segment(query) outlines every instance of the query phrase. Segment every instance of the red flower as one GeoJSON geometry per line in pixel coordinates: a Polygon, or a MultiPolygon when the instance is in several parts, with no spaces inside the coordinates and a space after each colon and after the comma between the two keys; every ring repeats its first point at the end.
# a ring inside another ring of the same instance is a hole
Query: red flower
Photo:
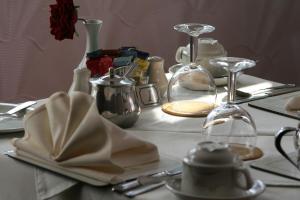
{"type": "Polygon", "coordinates": [[[87,67],[91,72],[91,76],[93,77],[98,75],[102,76],[107,73],[109,68],[113,66],[113,59],[111,57],[107,56],[103,56],[103,57],[92,58],[88,59],[86,63],[87,67]]]}
{"type": "Polygon", "coordinates": [[[75,32],[75,24],[78,20],[76,7],[74,5],[73,0],[56,0],[57,4],[50,5],[50,13],[51,11],[50,22],[51,34],[55,36],[55,39],[59,40],[68,39],[73,39],[73,36],[75,32]]]}

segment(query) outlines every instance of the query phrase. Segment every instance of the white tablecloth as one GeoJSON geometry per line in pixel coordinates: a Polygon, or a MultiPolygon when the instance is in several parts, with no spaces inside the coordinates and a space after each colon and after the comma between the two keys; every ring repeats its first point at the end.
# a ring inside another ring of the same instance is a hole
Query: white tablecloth
{"type": "MultiPolygon", "coordinates": [[[[204,118],[190,118],[173,116],[165,113],[162,111],[160,106],[154,108],[144,109],[141,114],[139,120],[131,130],[161,131],[180,132],[190,132],[201,133],[202,129],[202,126],[204,122],[204,118]]],[[[267,112],[250,107],[249,107],[247,103],[241,105],[252,115],[254,120],[257,127],[257,131],[259,135],[272,135],[283,126],[297,126],[298,120],[293,119],[267,112]]],[[[240,75],[238,82],[238,88],[243,91],[250,92],[256,91],[263,88],[275,86],[279,85],[279,84],[262,79],[247,75],[240,75]]],[[[218,88],[218,102],[225,97],[226,93],[223,88],[218,88]]]]}
{"type": "MultiPolygon", "coordinates": [[[[0,155],[0,199],[8,199],[12,200],[25,199],[86,199],[126,199],[124,196],[111,192],[110,187],[98,188],[83,184],[72,182],[67,178],[55,177],[37,168],[14,160],[3,155],[0,155]]],[[[181,159],[186,155],[187,151],[193,147],[200,140],[201,128],[204,118],[186,118],[170,116],[162,112],[159,107],[144,109],[139,120],[133,128],[127,130],[136,136],[149,141],[157,145],[160,153],[166,155],[181,159]]],[[[296,126],[298,121],[296,120],[263,111],[251,108],[245,104],[241,105],[250,112],[256,123],[259,135],[257,144],[264,152],[265,156],[268,155],[278,154],[274,147],[274,134],[281,126],[296,126]]],[[[300,187],[267,187],[266,191],[256,199],[265,200],[284,199],[295,200],[299,200],[300,196],[300,187]]],[[[176,199],[174,195],[163,187],[159,189],[136,197],[136,199],[176,199]]],[[[249,76],[243,75],[240,80],[240,87],[256,84],[255,89],[277,84],[249,76]]],[[[253,176],[267,182],[274,181],[279,183],[287,181],[283,178],[251,169],[253,176]]],[[[0,151],[8,150],[12,148],[9,142],[12,137],[21,137],[22,133],[16,134],[0,135],[0,151]]],[[[284,141],[284,146],[288,151],[292,151],[292,137],[288,135],[284,141]]],[[[250,91],[254,88],[248,87],[243,89],[250,91]]]]}

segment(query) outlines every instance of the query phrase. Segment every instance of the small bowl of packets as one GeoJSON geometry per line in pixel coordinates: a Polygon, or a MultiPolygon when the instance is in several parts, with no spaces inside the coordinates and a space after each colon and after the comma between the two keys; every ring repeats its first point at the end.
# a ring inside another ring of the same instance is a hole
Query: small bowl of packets
{"type": "Polygon", "coordinates": [[[146,79],[141,76],[147,76],[148,66],[149,68],[149,63],[147,60],[149,56],[149,53],[142,51],[138,50],[134,47],[122,47],[119,49],[114,49],[106,50],[100,49],[96,51],[87,54],[87,58],[88,58],[86,63],[87,67],[91,72],[91,78],[97,78],[107,74],[110,67],[114,68],[116,74],[122,76],[126,75],[128,79],[129,78],[134,78],[137,82],[138,85],[140,81],[146,79]]]}

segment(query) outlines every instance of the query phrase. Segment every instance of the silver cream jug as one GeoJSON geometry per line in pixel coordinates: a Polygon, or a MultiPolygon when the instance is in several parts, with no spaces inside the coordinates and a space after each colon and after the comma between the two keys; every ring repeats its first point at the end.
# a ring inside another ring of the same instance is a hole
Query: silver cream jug
{"type": "Polygon", "coordinates": [[[130,80],[124,76],[122,77],[115,74],[115,70],[111,67],[108,75],[100,78],[96,80],[91,80],[90,82],[92,86],[91,95],[96,98],[97,107],[99,112],[102,116],[123,128],[128,128],[134,125],[134,123],[138,120],[141,110],[137,100],[135,89],[135,82],[130,80]]]}

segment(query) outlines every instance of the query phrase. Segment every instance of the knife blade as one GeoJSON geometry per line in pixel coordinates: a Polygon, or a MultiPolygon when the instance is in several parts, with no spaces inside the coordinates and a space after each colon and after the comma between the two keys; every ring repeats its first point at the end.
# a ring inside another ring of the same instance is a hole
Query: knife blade
{"type": "Polygon", "coordinates": [[[12,115],[18,112],[31,106],[37,103],[35,102],[37,101],[28,101],[23,103],[22,103],[11,109],[4,113],[0,113],[1,116],[6,115],[12,115]]]}
{"type": "Polygon", "coordinates": [[[257,90],[256,94],[257,93],[260,93],[264,91],[268,91],[280,89],[291,88],[293,88],[297,86],[294,84],[282,84],[284,85],[275,86],[264,88],[257,90]]]}
{"type": "Polygon", "coordinates": [[[145,176],[141,176],[137,178],[134,180],[123,183],[118,184],[112,187],[112,191],[120,192],[122,193],[131,189],[141,186],[145,185],[156,184],[162,182],[162,181],[167,179],[170,177],[180,174],[182,171],[182,166],[179,166],[175,168],[170,170],[167,170],[153,174],[154,175],[145,176]]]}
{"type": "Polygon", "coordinates": [[[277,88],[273,90],[270,90],[264,91],[260,93],[255,93],[250,96],[251,97],[238,99],[235,101],[234,102],[235,104],[239,104],[248,102],[252,101],[269,97],[280,95],[288,93],[295,92],[300,90],[300,87],[284,87],[280,88],[277,88]]]}

